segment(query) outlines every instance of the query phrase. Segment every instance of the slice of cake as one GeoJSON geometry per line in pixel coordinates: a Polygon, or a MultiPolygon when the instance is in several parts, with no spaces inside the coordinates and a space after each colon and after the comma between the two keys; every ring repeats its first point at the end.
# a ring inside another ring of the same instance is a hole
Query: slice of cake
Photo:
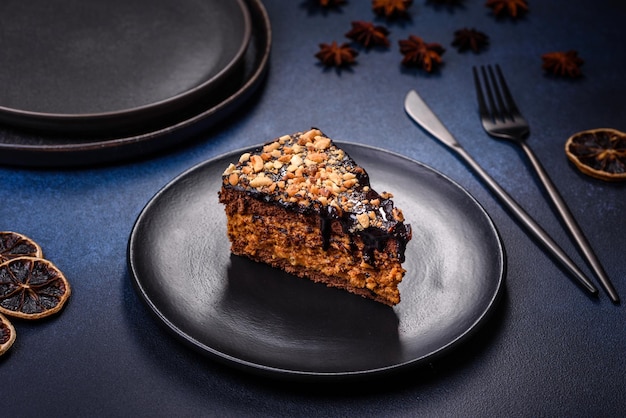
{"type": "Polygon", "coordinates": [[[394,206],[389,193],[378,193],[371,189],[368,173],[318,129],[312,129],[306,132],[283,136],[249,153],[245,153],[225,170],[218,200],[224,204],[227,217],[227,231],[232,253],[274,266],[292,274],[357,294],[391,306],[400,302],[398,286],[406,272],[402,267],[406,244],[411,238],[411,227],[404,222],[402,211],[394,206]]]}

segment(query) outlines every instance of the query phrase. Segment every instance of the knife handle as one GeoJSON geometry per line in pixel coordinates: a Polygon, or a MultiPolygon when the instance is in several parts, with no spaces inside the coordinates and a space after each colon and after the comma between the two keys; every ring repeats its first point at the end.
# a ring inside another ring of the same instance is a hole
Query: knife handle
{"type": "Polygon", "coordinates": [[[527,155],[558,213],[561,217],[567,229],[583,254],[592,269],[609,296],[614,303],[619,303],[620,299],[618,294],[603,268],[600,262],[575,219],[573,215],[539,160],[532,150],[524,141],[520,141],[520,145],[527,155]]]}
{"type": "Polygon", "coordinates": [[[576,278],[587,290],[593,294],[597,294],[598,290],[593,284],[549,235],[545,231],[490,175],[486,173],[478,163],[460,146],[450,146],[480,177],[509,210],[528,231],[576,278]]]}

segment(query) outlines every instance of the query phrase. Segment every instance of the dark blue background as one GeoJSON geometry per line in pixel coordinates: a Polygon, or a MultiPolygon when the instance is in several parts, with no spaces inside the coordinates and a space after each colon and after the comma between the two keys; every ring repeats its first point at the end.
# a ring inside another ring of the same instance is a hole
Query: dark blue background
{"type": "Polygon", "coordinates": [[[416,89],[471,154],[545,227],[584,270],[589,272],[548,203],[522,152],[514,146],[489,139],[478,122],[470,66],[499,62],[532,131],[529,141],[577,218],[622,297],[626,297],[626,184],[610,184],[580,174],[567,160],[562,147],[568,137],[578,131],[606,126],[626,131],[626,31],[623,25],[626,3],[620,0],[529,0],[530,12],[521,20],[495,19],[481,0],[467,0],[461,8],[438,7],[420,0],[410,8],[411,20],[389,23],[391,46],[388,50],[361,51],[357,65],[347,71],[325,70],[314,57],[320,43],[343,42],[353,20],[376,20],[368,0],[352,0],[339,9],[323,12],[303,0],[264,0],[274,31],[269,73],[259,93],[232,118],[190,142],[162,154],[126,163],[79,169],[40,169],[0,167],[0,229],[22,232],[34,238],[71,281],[74,292],[66,309],[54,319],[35,323],[14,320],[18,336],[10,352],[0,358],[1,416],[175,415],[268,416],[615,416],[623,414],[626,398],[626,314],[622,305],[613,305],[602,290],[598,299],[589,298],[523,231],[462,162],[409,121],[401,106],[408,90],[416,89]],[[426,163],[460,183],[485,207],[499,229],[509,257],[504,296],[492,320],[466,344],[425,366],[392,379],[328,386],[280,382],[241,373],[203,357],[176,341],[157,324],[132,288],[126,262],[127,239],[140,210],[163,185],[187,168],[220,154],[316,125],[334,139],[378,146],[426,163]],[[442,70],[432,75],[402,67],[397,42],[412,33],[446,48],[442,70]],[[546,77],[541,68],[541,53],[575,49],[585,61],[581,80],[546,77]],[[473,27],[490,35],[491,47],[479,54],[458,52],[451,45],[454,30],[473,27]]]}

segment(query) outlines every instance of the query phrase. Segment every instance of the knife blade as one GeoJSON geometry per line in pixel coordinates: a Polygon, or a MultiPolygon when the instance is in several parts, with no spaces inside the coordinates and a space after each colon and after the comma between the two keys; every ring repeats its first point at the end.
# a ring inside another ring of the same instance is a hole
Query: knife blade
{"type": "Polygon", "coordinates": [[[590,280],[576,265],[564,251],[534,219],[474,160],[459,143],[416,91],[412,90],[407,93],[404,103],[405,111],[411,118],[415,122],[427,132],[458,155],[479,177],[527,231],[558,261],[565,267],[578,282],[590,293],[594,295],[598,295],[598,290],[590,280]]]}

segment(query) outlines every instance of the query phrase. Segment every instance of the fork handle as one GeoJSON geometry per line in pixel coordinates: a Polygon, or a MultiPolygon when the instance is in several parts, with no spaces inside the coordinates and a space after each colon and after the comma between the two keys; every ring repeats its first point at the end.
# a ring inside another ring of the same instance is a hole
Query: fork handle
{"type": "Polygon", "coordinates": [[[520,140],[520,144],[530,160],[548,194],[571,235],[586,259],[588,263],[597,276],[600,282],[611,299],[615,304],[620,302],[619,296],[608,277],[594,252],[571,212],[547,173],[538,159],[530,147],[524,142],[520,140]]]}
{"type": "Polygon", "coordinates": [[[598,292],[595,286],[575,264],[569,257],[537,222],[478,164],[461,146],[457,144],[458,145],[449,147],[458,154],[481,178],[491,190],[505,205],[510,211],[521,223],[578,281],[591,293],[595,295],[598,292]]]}

